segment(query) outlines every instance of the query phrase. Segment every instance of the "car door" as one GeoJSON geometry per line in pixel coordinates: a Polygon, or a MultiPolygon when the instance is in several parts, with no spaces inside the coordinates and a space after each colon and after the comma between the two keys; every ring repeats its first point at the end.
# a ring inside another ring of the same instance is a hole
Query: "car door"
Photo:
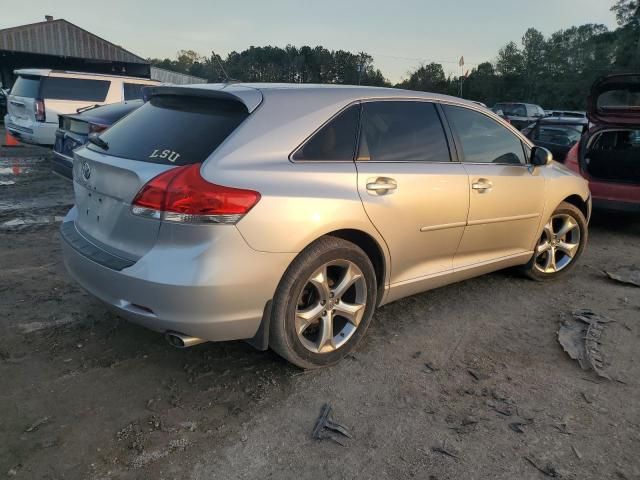
{"type": "Polygon", "coordinates": [[[457,148],[463,166],[469,176],[469,212],[466,226],[454,260],[454,269],[495,261],[524,253],[532,249],[544,206],[545,180],[540,169],[535,169],[528,166],[522,141],[516,134],[489,116],[479,111],[461,106],[443,105],[446,117],[453,130],[457,148]]]}
{"type": "Polygon", "coordinates": [[[358,173],[358,190],[367,214],[386,242],[391,256],[390,284],[415,284],[413,291],[420,291],[420,281],[452,269],[453,258],[464,230],[468,209],[468,176],[462,165],[451,158],[448,139],[437,106],[431,102],[391,100],[364,102],[362,108],[359,143],[356,165],[358,173]]]}

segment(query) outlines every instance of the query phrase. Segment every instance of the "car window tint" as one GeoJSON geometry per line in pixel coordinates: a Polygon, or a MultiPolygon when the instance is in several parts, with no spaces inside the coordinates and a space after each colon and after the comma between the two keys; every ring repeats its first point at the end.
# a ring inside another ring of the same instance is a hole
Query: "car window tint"
{"type": "Polygon", "coordinates": [[[153,163],[181,165],[203,162],[239,125],[248,115],[246,107],[240,102],[183,96],[154,96],[149,101],[104,132],[99,137],[109,145],[106,151],[95,145],[89,143],[88,148],[109,155],[153,163]]]}
{"type": "Polygon", "coordinates": [[[12,88],[10,92],[10,95],[29,98],[39,98],[40,81],[42,77],[38,76],[30,76],[20,75],[17,79],[12,88]]]}
{"type": "Polygon", "coordinates": [[[464,152],[463,161],[471,163],[486,163],[519,164],[525,163],[523,148],[520,139],[504,127],[488,117],[478,112],[462,107],[444,105],[446,116],[456,132],[464,152]]]}
{"type": "Polygon", "coordinates": [[[79,101],[84,101],[103,102],[106,98],[110,85],[110,81],[106,80],[98,80],[60,77],[48,77],[43,80],[41,97],[45,99],[79,101]]]}
{"type": "Polygon", "coordinates": [[[143,88],[148,85],[141,84],[129,83],[124,83],[123,88],[124,100],[134,100],[143,99],[143,93],[142,95],[143,88]]]}
{"type": "Polygon", "coordinates": [[[292,159],[298,161],[352,161],[354,156],[355,151],[360,105],[355,105],[348,108],[339,114],[325,125],[317,132],[301,147],[293,154],[292,159]]]}
{"type": "Polygon", "coordinates": [[[394,101],[363,103],[359,149],[357,161],[407,161],[446,162],[450,161],[448,145],[442,124],[434,104],[426,102],[394,101]]]}

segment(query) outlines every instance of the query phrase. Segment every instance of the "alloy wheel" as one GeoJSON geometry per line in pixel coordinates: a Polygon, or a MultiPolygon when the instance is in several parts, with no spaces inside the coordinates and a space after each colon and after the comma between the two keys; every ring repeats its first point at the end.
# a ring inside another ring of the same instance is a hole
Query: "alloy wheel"
{"type": "Polygon", "coordinates": [[[552,216],[548,223],[544,226],[543,233],[536,248],[535,257],[535,268],[539,271],[547,274],[557,272],[567,267],[573,260],[579,250],[581,237],[580,226],[577,220],[570,215],[562,213],[552,216]]]}
{"type": "Polygon", "coordinates": [[[295,327],[298,338],[304,347],[314,353],[326,353],[334,351],[342,346],[354,335],[365,313],[367,296],[367,288],[364,275],[356,264],[347,260],[336,260],[324,264],[313,272],[307,281],[298,299],[295,315],[295,327]]]}

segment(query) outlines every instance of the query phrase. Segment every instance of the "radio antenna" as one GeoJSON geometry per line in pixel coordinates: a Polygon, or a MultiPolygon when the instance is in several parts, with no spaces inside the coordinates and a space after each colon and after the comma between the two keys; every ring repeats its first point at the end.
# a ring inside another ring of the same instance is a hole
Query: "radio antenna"
{"type": "Polygon", "coordinates": [[[212,54],[216,61],[225,78],[225,83],[229,83],[233,81],[228,75],[218,55],[217,56],[213,50],[212,54]]]}

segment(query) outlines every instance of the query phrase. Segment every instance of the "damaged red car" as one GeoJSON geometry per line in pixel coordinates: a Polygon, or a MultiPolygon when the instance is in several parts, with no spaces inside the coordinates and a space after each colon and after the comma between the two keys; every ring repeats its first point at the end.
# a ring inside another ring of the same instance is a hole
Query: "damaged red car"
{"type": "Polygon", "coordinates": [[[566,158],[565,165],[570,169],[581,174],[589,183],[594,205],[611,209],[640,212],[640,73],[635,74],[622,74],[607,76],[595,82],[588,100],[588,110],[587,115],[592,125],[577,144],[570,150],[566,158]]]}

